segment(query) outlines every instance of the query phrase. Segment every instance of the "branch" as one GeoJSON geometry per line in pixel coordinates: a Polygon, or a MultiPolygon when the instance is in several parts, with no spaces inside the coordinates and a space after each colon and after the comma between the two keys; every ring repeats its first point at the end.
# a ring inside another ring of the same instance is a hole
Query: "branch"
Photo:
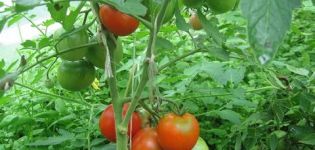
{"type": "Polygon", "coordinates": [[[20,83],[15,82],[15,86],[16,85],[26,88],[35,92],[41,94],[53,97],[58,98],[71,102],[83,105],[87,105],[87,106],[91,107],[92,105],[84,101],[79,101],[69,98],[58,95],[53,94],[42,91],[37,90],[28,86],[24,85],[20,83]]]}

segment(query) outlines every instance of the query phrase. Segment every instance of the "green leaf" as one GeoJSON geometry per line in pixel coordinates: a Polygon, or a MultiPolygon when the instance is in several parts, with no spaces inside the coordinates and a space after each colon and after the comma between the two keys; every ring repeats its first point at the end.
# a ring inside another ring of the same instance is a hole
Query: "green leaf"
{"type": "Polygon", "coordinates": [[[54,137],[48,137],[44,139],[43,138],[42,136],[41,139],[38,140],[32,143],[28,144],[28,146],[41,146],[56,145],[60,144],[69,140],[71,140],[75,137],[69,136],[58,136],[54,137]]]}
{"type": "Polygon", "coordinates": [[[156,47],[157,49],[170,50],[174,49],[174,45],[168,40],[164,38],[158,37],[156,41],[156,47]]]}
{"type": "Polygon", "coordinates": [[[11,101],[11,98],[7,96],[3,97],[2,96],[4,95],[4,91],[0,90],[0,106],[6,104],[11,101]]]}
{"type": "Polygon", "coordinates": [[[224,36],[219,32],[219,28],[217,27],[218,25],[218,20],[216,18],[212,18],[209,20],[204,16],[200,10],[198,10],[198,16],[200,20],[204,30],[205,30],[208,35],[208,36],[212,37],[215,42],[218,46],[222,46],[222,45],[225,40],[224,36]]]}
{"type": "Polygon", "coordinates": [[[9,27],[23,18],[23,16],[19,14],[18,14],[14,16],[9,20],[7,26],[8,24],[8,28],[9,27]]]}
{"type": "Polygon", "coordinates": [[[223,61],[225,61],[229,60],[229,53],[225,50],[221,48],[217,47],[208,47],[209,55],[214,57],[223,61]]]}
{"type": "Polygon", "coordinates": [[[27,40],[24,42],[20,44],[25,48],[34,48],[35,50],[36,46],[36,42],[31,40],[27,40]]]}
{"type": "Polygon", "coordinates": [[[79,6],[77,7],[75,11],[71,11],[69,15],[67,15],[66,19],[63,20],[63,28],[68,31],[69,31],[74,28],[74,24],[76,21],[78,14],[79,16],[80,11],[83,7],[85,3],[86,2],[81,2],[79,6]]]}
{"type": "Polygon", "coordinates": [[[310,133],[307,135],[301,140],[298,142],[310,145],[315,145],[315,133],[310,133]]]}
{"type": "Polygon", "coordinates": [[[304,68],[297,68],[293,66],[289,65],[286,65],[286,68],[290,71],[296,74],[304,76],[308,76],[310,72],[306,69],[304,68]]]}
{"type": "Polygon", "coordinates": [[[50,45],[51,41],[51,39],[49,38],[44,38],[40,39],[40,40],[38,44],[38,48],[41,49],[50,45]]]}
{"type": "Polygon", "coordinates": [[[32,9],[39,4],[40,4],[41,0],[16,0],[16,4],[15,6],[16,12],[20,12],[32,9]]]}
{"type": "Polygon", "coordinates": [[[1,32],[2,31],[4,27],[7,22],[7,20],[11,17],[13,16],[6,17],[8,16],[4,16],[0,21],[0,34],[1,32]]]}
{"type": "Polygon", "coordinates": [[[285,0],[242,0],[240,4],[243,15],[247,18],[248,22],[248,31],[249,41],[251,45],[255,50],[258,58],[261,63],[264,64],[271,60],[274,55],[279,47],[284,37],[290,26],[291,22],[292,11],[295,7],[299,6],[300,0],[289,0],[291,1],[285,0]]]}
{"type": "Polygon", "coordinates": [[[194,76],[202,72],[208,73],[213,79],[214,80],[223,85],[225,85],[229,82],[231,82],[237,84],[243,80],[245,72],[245,67],[233,68],[228,68],[222,63],[216,63],[207,62],[203,63],[197,64],[196,65],[189,68],[185,69],[184,74],[190,76],[194,76]]]}
{"type": "Polygon", "coordinates": [[[145,15],[147,11],[147,9],[142,3],[141,4],[142,0],[128,0],[123,3],[120,2],[122,1],[112,0],[108,0],[108,3],[115,7],[117,9],[124,13],[129,14],[131,14],[141,16],[145,16],[145,15]]]}
{"type": "Polygon", "coordinates": [[[185,20],[181,14],[178,8],[177,10],[176,8],[175,13],[176,21],[176,25],[178,29],[184,31],[189,32],[190,26],[191,25],[187,24],[185,20]]]}
{"type": "Polygon", "coordinates": [[[70,5],[70,2],[69,1],[65,1],[63,2],[49,3],[46,5],[51,16],[55,21],[59,22],[63,22],[65,20],[67,13],[67,11],[70,5]]]}
{"type": "Polygon", "coordinates": [[[231,122],[235,124],[241,124],[240,115],[240,114],[235,112],[231,110],[223,110],[219,111],[216,111],[217,114],[223,119],[229,120],[231,122]]]}
{"type": "Polygon", "coordinates": [[[279,142],[279,141],[276,135],[275,134],[271,134],[271,137],[270,135],[268,140],[269,142],[269,146],[271,150],[276,150],[277,146],[279,142]]]}

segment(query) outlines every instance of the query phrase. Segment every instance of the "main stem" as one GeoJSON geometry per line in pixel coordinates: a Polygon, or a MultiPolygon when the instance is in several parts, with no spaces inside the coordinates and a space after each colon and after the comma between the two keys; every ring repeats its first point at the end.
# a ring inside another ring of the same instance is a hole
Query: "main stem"
{"type": "Polygon", "coordinates": [[[107,33],[104,28],[103,28],[98,14],[99,10],[99,7],[97,3],[90,1],[91,3],[93,12],[98,19],[97,20],[100,27],[99,27],[101,31],[101,38],[105,48],[106,52],[109,52],[110,56],[111,63],[110,65],[112,70],[111,71],[112,75],[108,76],[110,92],[111,97],[114,110],[114,114],[116,127],[115,126],[116,134],[116,149],[119,150],[128,150],[128,142],[127,131],[127,127],[126,125],[123,129],[119,126],[122,121],[123,100],[119,98],[119,94],[116,82],[116,73],[114,56],[113,52],[108,49],[107,42],[107,33]]]}
{"type": "Polygon", "coordinates": [[[142,76],[140,82],[139,86],[137,87],[136,92],[127,111],[126,115],[122,123],[121,122],[121,127],[126,127],[128,124],[131,118],[132,113],[135,111],[136,107],[138,104],[142,93],[148,80],[148,75],[149,67],[150,63],[154,63],[154,58],[153,53],[154,55],[156,41],[157,35],[159,31],[162,24],[165,13],[166,8],[170,0],[164,0],[160,11],[159,12],[154,22],[154,25],[152,30],[151,28],[149,43],[146,54],[146,60],[144,61],[143,68],[142,76]]]}

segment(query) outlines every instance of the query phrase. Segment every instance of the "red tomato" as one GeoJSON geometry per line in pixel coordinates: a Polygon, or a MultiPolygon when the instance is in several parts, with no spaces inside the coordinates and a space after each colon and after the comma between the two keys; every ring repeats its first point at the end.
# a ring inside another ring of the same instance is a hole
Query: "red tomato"
{"type": "Polygon", "coordinates": [[[156,129],[152,128],[145,128],[141,130],[133,137],[132,143],[132,147],[131,150],[162,150],[158,142],[158,139],[156,129]]]}
{"type": "Polygon", "coordinates": [[[192,115],[188,113],[183,114],[185,115],[180,116],[173,113],[169,113],[161,119],[160,120],[157,126],[157,130],[158,138],[159,143],[163,149],[164,150],[190,150],[193,148],[197,141],[199,136],[199,124],[196,118],[192,115]]]}
{"type": "MultiPolygon", "coordinates": [[[[99,123],[99,127],[101,131],[101,132],[108,140],[112,142],[116,142],[116,134],[115,127],[114,112],[113,105],[111,104],[104,110],[100,117],[99,123]]],[[[130,126],[132,125],[132,129],[131,134],[132,138],[141,128],[141,120],[140,115],[136,112],[134,112],[131,120],[132,124],[131,124],[129,123],[128,131],[128,135],[130,135],[130,126]]],[[[123,116],[125,115],[129,106],[129,104],[124,104],[123,109],[123,116]]]]}
{"type": "Polygon", "coordinates": [[[100,7],[99,13],[102,24],[111,32],[118,36],[124,36],[128,35],[132,33],[136,30],[139,25],[139,21],[133,17],[119,11],[115,9],[108,5],[104,5],[100,7]]]}

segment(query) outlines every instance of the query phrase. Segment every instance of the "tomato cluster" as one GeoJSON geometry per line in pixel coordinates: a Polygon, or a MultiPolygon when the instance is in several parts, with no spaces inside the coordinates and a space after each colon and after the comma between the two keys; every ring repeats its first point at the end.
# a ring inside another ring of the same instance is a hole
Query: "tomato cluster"
{"type": "MultiPolygon", "coordinates": [[[[208,148],[206,144],[199,136],[199,124],[196,118],[192,114],[186,113],[182,115],[178,115],[174,113],[169,113],[167,114],[159,120],[156,128],[148,127],[144,127],[142,130],[141,123],[145,121],[138,112],[133,112],[131,120],[128,127],[128,135],[132,137],[131,150],[195,150],[208,150],[204,148],[208,148]]],[[[115,121],[113,105],[109,105],[103,112],[100,117],[99,122],[99,127],[101,132],[106,139],[112,142],[116,142],[116,136],[115,121]]],[[[129,104],[127,102],[123,107],[123,111],[122,116],[124,116],[128,108],[129,104]]]]}
{"type": "MultiPolygon", "coordinates": [[[[96,37],[92,38],[92,40],[89,39],[86,29],[75,29],[71,32],[66,33],[66,30],[60,29],[54,34],[54,38],[62,39],[56,44],[56,49],[57,53],[61,53],[59,56],[63,61],[58,69],[57,77],[58,81],[62,88],[72,91],[79,91],[86,88],[91,85],[94,80],[96,75],[95,70],[95,66],[101,69],[105,69],[105,64],[106,52],[103,43],[98,42],[96,37]],[[98,43],[88,47],[83,45],[90,43],[98,43]],[[70,49],[73,51],[65,52],[70,49]]],[[[122,45],[119,39],[114,40],[108,37],[107,40],[107,45],[110,51],[112,51],[114,55],[115,61],[117,63],[121,62],[123,52],[122,49],[122,45]]]]}

